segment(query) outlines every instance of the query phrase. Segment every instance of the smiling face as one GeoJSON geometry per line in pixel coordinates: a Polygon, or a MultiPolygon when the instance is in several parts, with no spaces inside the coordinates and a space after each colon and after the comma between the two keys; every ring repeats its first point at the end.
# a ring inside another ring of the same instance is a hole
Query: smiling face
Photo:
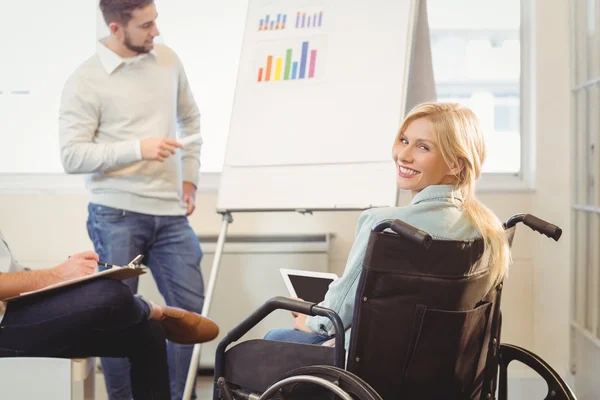
{"type": "Polygon", "coordinates": [[[449,167],[444,159],[431,122],[426,118],[418,118],[411,122],[403,133],[399,135],[394,145],[392,154],[397,168],[397,185],[399,189],[412,191],[413,196],[429,185],[452,184],[458,182],[454,171],[449,167]]]}

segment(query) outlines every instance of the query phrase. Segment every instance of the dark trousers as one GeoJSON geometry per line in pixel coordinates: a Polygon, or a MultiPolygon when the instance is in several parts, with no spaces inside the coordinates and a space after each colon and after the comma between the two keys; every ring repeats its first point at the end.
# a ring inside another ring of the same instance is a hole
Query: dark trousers
{"type": "Polygon", "coordinates": [[[108,279],[100,279],[9,303],[4,317],[0,323],[0,357],[45,357],[68,358],[105,357],[127,357],[131,363],[130,376],[134,399],[170,399],[169,381],[165,337],[159,324],[148,319],[150,308],[143,300],[134,297],[129,287],[119,281],[108,279]]]}

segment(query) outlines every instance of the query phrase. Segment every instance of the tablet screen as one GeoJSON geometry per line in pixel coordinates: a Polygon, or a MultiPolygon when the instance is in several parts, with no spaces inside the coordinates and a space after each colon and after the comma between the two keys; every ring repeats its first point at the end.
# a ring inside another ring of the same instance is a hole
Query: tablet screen
{"type": "Polygon", "coordinates": [[[330,284],[334,279],[318,277],[305,276],[289,274],[288,277],[293,287],[297,297],[309,302],[319,303],[324,300],[327,291],[330,284]]]}

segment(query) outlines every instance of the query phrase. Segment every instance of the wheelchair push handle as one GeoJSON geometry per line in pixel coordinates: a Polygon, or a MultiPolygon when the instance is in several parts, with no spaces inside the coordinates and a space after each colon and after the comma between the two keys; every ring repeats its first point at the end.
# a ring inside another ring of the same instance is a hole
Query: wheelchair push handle
{"type": "Polygon", "coordinates": [[[393,220],[385,220],[378,224],[374,229],[375,232],[382,232],[386,229],[390,229],[397,234],[411,240],[417,244],[426,247],[424,248],[429,248],[433,240],[430,234],[414,227],[411,225],[399,219],[393,220]]]}
{"type": "Polygon", "coordinates": [[[541,219],[530,214],[516,214],[510,218],[504,225],[506,230],[507,229],[514,227],[517,223],[522,222],[533,230],[538,232],[544,235],[557,241],[559,240],[562,234],[562,229],[555,225],[541,219]]]}

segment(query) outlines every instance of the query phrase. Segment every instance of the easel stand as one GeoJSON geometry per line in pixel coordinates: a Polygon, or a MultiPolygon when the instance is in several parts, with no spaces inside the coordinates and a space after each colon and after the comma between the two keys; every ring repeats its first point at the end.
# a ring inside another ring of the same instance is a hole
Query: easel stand
{"type": "MultiPolygon", "coordinates": [[[[221,256],[223,252],[226,236],[229,224],[233,222],[233,219],[230,212],[227,211],[221,212],[222,216],[222,223],[220,233],[218,239],[208,284],[201,315],[207,317],[209,312],[220,264],[221,256]]],[[[189,367],[183,399],[186,400],[190,400],[192,391],[195,386],[197,373],[198,373],[198,366],[201,354],[201,344],[196,344],[194,347],[191,361],[189,367]]]]}

